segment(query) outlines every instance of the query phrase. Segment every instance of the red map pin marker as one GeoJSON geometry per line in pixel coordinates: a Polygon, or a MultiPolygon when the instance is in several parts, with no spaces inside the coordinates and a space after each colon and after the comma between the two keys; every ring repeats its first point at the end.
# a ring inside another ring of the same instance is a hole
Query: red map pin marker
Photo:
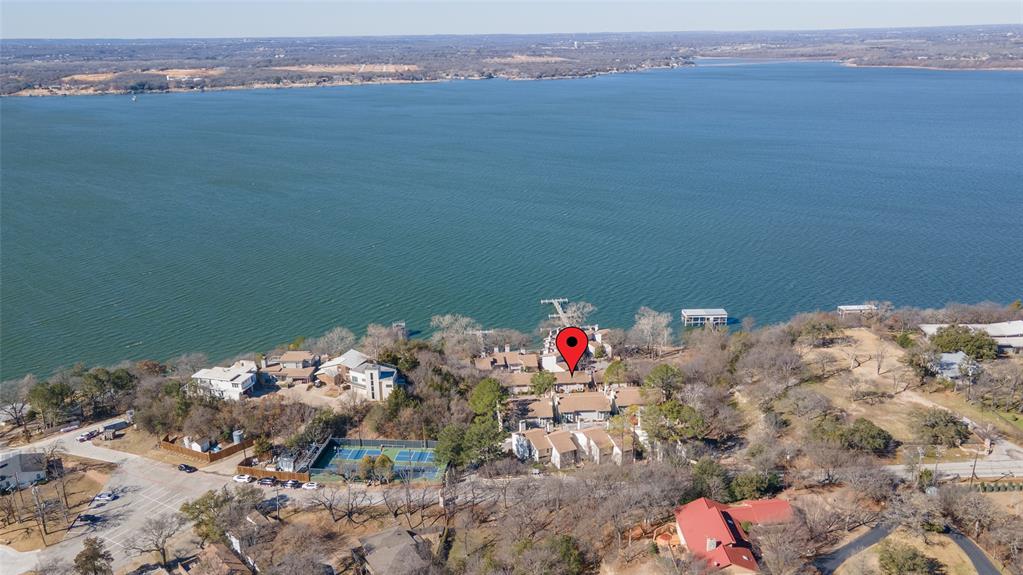
{"type": "Polygon", "coordinates": [[[588,338],[584,330],[577,327],[567,327],[560,330],[556,337],[556,347],[568,365],[570,373],[573,375],[579,361],[585,353],[587,346],[588,338]]]}

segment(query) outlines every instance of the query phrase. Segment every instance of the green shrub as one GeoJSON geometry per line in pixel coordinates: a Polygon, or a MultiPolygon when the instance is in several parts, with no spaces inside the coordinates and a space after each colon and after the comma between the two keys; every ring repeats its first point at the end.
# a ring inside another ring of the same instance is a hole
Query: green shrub
{"type": "Polygon", "coordinates": [[[879,568],[886,575],[927,575],[942,571],[942,564],[934,559],[924,555],[909,545],[884,540],[878,547],[879,568]]]}

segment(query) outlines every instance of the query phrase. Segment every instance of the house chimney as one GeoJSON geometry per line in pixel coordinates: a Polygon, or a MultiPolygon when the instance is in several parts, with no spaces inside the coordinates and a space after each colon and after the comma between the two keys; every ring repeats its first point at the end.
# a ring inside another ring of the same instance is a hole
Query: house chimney
{"type": "Polygon", "coordinates": [[[497,353],[499,353],[499,346],[495,346],[494,345],[493,352],[496,356],[497,353]]]}
{"type": "Polygon", "coordinates": [[[510,344],[505,344],[505,353],[509,353],[510,351],[510,344]]]}
{"type": "Polygon", "coordinates": [[[524,421],[519,421],[519,431],[520,433],[526,431],[526,422],[524,421]]]}

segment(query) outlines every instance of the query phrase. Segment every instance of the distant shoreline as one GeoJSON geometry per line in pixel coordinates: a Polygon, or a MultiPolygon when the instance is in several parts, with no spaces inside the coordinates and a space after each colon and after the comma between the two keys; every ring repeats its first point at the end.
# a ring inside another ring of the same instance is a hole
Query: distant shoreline
{"type": "Polygon", "coordinates": [[[770,58],[722,56],[696,56],[692,65],[653,65],[624,70],[613,70],[576,74],[567,74],[537,77],[491,76],[474,76],[415,80],[397,79],[378,79],[362,81],[351,81],[296,83],[281,84],[265,82],[227,86],[206,87],[201,89],[189,88],[171,88],[138,92],[115,90],[93,90],[84,88],[78,89],[56,90],[45,88],[32,88],[9,94],[4,94],[0,97],[47,97],[133,95],[212,92],[251,90],[341,87],[376,85],[432,84],[459,81],[471,81],[497,79],[509,81],[533,81],[582,79],[655,70],[700,67],[699,60],[739,60],[733,64],[713,64],[704,67],[742,66],[747,65],[821,62],[832,63],[849,68],[894,68],[945,71],[1001,71],[1022,72],[1023,67],[979,67],[959,68],[904,64],[862,64],[834,59],[806,58],[770,58]]]}
{"type": "Polygon", "coordinates": [[[296,83],[281,84],[269,83],[245,84],[229,86],[206,87],[202,89],[186,88],[172,88],[139,92],[112,90],[101,91],[85,89],[62,90],[58,91],[41,88],[26,89],[12,94],[4,94],[0,97],[16,97],[29,98],[33,97],[102,96],[121,95],[119,96],[180,93],[192,93],[276,89],[282,90],[304,88],[351,87],[355,86],[374,85],[434,84],[461,81],[498,80],[515,81],[538,81],[583,79],[656,70],[696,67],[693,65],[653,65],[629,70],[613,70],[580,74],[572,74],[532,77],[482,76],[428,79],[420,80],[384,79],[348,82],[296,83]]]}

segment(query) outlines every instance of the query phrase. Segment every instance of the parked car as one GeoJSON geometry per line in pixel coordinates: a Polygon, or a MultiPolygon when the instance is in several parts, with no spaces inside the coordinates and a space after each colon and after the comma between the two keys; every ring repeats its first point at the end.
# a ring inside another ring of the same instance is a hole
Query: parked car
{"type": "Polygon", "coordinates": [[[264,477],[266,478],[261,478],[258,482],[259,485],[264,486],[273,486],[277,483],[275,478],[271,477],[264,477]]]}
{"type": "Polygon", "coordinates": [[[110,492],[102,492],[97,494],[94,498],[94,500],[101,501],[112,501],[118,498],[117,494],[110,492]]]}
{"type": "Polygon", "coordinates": [[[311,490],[315,490],[319,488],[321,486],[316,482],[308,482],[303,485],[302,484],[302,489],[311,490]]]}
{"type": "Polygon", "coordinates": [[[73,423],[63,427],[59,430],[60,433],[64,433],[78,429],[80,427],[80,423],[73,423]]]}
{"type": "Polygon", "coordinates": [[[192,473],[194,472],[198,469],[194,467],[184,463],[178,465],[178,470],[187,473],[192,473]]]}
{"type": "Polygon", "coordinates": [[[88,441],[94,438],[100,434],[100,430],[94,429],[81,434],[77,438],[78,442],[83,442],[88,441]]]}
{"type": "Polygon", "coordinates": [[[98,516],[89,514],[83,514],[78,516],[78,521],[82,523],[89,524],[97,522],[101,519],[98,516]]]}
{"type": "Polygon", "coordinates": [[[233,477],[233,481],[240,483],[248,483],[252,481],[252,477],[248,475],[244,474],[238,474],[233,477]]]}
{"type": "Polygon", "coordinates": [[[295,480],[287,480],[283,485],[283,487],[291,489],[298,489],[302,487],[302,482],[295,480]]]}

